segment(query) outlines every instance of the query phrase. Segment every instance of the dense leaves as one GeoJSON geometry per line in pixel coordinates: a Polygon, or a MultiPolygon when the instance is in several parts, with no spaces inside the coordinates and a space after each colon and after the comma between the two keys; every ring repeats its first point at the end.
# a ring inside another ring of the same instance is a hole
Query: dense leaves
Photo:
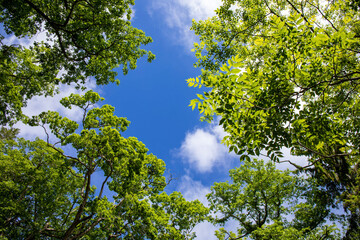
{"type": "Polygon", "coordinates": [[[221,227],[216,233],[217,239],[245,239],[245,237],[253,239],[337,239],[339,234],[336,230],[336,226],[328,226],[323,224],[331,217],[329,205],[321,203],[321,199],[327,196],[315,196],[322,193],[314,184],[303,178],[292,176],[289,171],[283,171],[276,169],[275,164],[270,162],[266,163],[261,160],[254,159],[251,161],[246,161],[238,168],[229,171],[232,183],[227,182],[217,183],[212,187],[211,193],[207,195],[210,205],[210,210],[216,215],[211,221],[217,225],[223,225],[230,222],[236,222],[232,224],[237,226],[237,231],[233,232],[221,227]]]}
{"type": "Polygon", "coordinates": [[[300,171],[306,171],[316,178],[319,184],[328,190],[333,196],[342,199],[345,208],[351,212],[349,222],[348,237],[359,232],[360,213],[359,190],[359,131],[360,127],[359,114],[359,79],[360,75],[359,52],[360,15],[356,8],[351,7],[355,2],[344,1],[290,0],[279,1],[265,0],[224,0],[215,17],[206,20],[193,23],[193,29],[202,42],[195,44],[195,53],[198,59],[197,66],[203,69],[200,79],[188,79],[189,86],[205,86],[211,88],[197,99],[192,100],[190,105],[199,109],[205,119],[212,119],[214,114],[222,117],[220,123],[229,134],[223,141],[229,146],[231,151],[243,156],[264,154],[276,162],[280,160],[283,148],[290,148],[293,155],[304,156],[309,159],[309,165],[301,167],[296,165],[300,171]]]}
{"type": "Polygon", "coordinates": [[[52,95],[56,93],[60,84],[71,84],[84,89],[89,78],[94,78],[97,84],[118,83],[115,68],[121,66],[125,75],[129,69],[134,69],[139,58],[147,54],[149,62],[154,59],[154,54],[140,48],[153,40],[130,24],[132,0],[116,0],[112,1],[96,0],[16,0],[12,1],[0,0],[0,21],[2,25],[0,55],[0,122],[2,126],[0,133],[0,239],[192,239],[196,237],[192,230],[196,224],[204,220],[209,210],[198,201],[187,202],[177,191],[169,195],[163,191],[166,184],[164,175],[165,166],[164,162],[148,152],[144,144],[133,137],[124,138],[121,133],[130,125],[128,119],[114,116],[114,107],[109,105],[94,107],[102,98],[95,92],[89,91],[83,96],[73,94],[61,100],[61,104],[67,108],[75,107],[84,110],[81,123],[63,117],[57,112],[49,111],[33,117],[24,116],[21,110],[32,97],[39,95],[52,95]],[[20,120],[31,126],[42,126],[47,136],[46,141],[38,139],[31,141],[16,137],[18,129],[4,128],[20,120]],[[25,44],[27,39],[36,38],[33,43],[25,44]],[[17,39],[18,44],[13,43],[12,39],[17,39]]]}
{"type": "Polygon", "coordinates": [[[147,55],[150,62],[155,56],[150,52],[139,48],[140,46],[150,43],[152,38],[145,36],[144,32],[131,26],[131,10],[130,6],[134,4],[134,0],[116,0],[112,1],[96,0],[87,1],[83,0],[58,0],[54,1],[44,0],[16,0],[12,1],[2,0],[0,4],[0,21],[6,33],[21,38],[28,38],[36,36],[41,33],[46,35],[45,39],[39,39],[30,46],[16,44],[6,45],[4,38],[9,35],[2,34],[0,38],[1,42],[0,53],[0,76],[1,80],[0,91],[0,123],[4,124],[21,116],[21,107],[25,106],[27,101],[36,95],[52,95],[60,83],[76,83],[78,87],[83,86],[90,76],[95,78],[97,84],[106,84],[110,82],[118,82],[114,69],[122,65],[124,75],[129,69],[134,69],[138,58],[147,55]]]}
{"type": "Polygon", "coordinates": [[[84,109],[84,116],[79,131],[77,122],[62,117],[56,112],[47,112],[27,120],[30,125],[48,126],[60,142],[53,144],[39,139],[33,142],[22,139],[14,140],[5,140],[1,142],[0,169],[0,236],[10,239],[32,239],[36,238],[69,239],[190,239],[196,237],[191,232],[194,226],[206,217],[207,209],[198,201],[188,202],[178,193],[168,195],[162,191],[167,184],[163,175],[165,168],[164,162],[148,152],[144,144],[133,137],[125,138],[120,134],[130,125],[128,120],[113,115],[114,107],[108,105],[92,108],[101,98],[97,93],[90,91],[83,96],[72,95],[62,100],[64,107],[76,106],[84,109]],[[55,144],[71,145],[74,153],[68,154],[55,144]]]}

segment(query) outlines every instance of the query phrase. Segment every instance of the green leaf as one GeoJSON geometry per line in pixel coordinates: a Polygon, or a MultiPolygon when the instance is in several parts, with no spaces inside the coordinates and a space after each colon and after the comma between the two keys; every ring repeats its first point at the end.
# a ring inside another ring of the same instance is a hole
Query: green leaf
{"type": "Polygon", "coordinates": [[[240,72],[241,72],[241,70],[237,68],[234,68],[228,73],[232,74],[236,74],[240,72]]]}

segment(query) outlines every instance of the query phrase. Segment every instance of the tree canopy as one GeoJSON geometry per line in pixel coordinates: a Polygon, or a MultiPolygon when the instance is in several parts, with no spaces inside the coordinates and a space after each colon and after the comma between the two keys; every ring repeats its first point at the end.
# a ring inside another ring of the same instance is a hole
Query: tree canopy
{"type": "Polygon", "coordinates": [[[146,36],[143,31],[135,28],[131,24],[131,7],[135,0],[116,0],[112,1],[96,0],[58,0],[54,1],[46,0],[0,0],[0,21],[5,31],[1,33],[0,64],[1,77],[0,94],[0,122],[4,124],[20,118],[22,113],[21,108],[25,106],[28,100],[37,95],[52,95],[60,83],[68,84],[74,83],[80,88],[91,77],[95,78],[97,84],[106,84],[110,82],[118,82],[114,69],[122,65],[124,75],[131,69],[135,69],[137,61],[140,57],[147,55],[150,62],[155,57],[150,51],[142,50],[141,46],[150,43],[152,39],[146,36]],[[40,33],[46,33],[46,39],[39,39],[29,46],[17,44],[5,44],[4,38],[8,35],[14,35],[19,38],[31,38],[40,33]]]}
{"type": "Polygon", "coordinates": [[[120,65],[125,75],[130,68],[135,70],[138,58],[147,55],[149,61],[154,60],[154,54],[140,47],[153,41],[143,31],[132,27],[131,18],[133,0],[110,1],[98,0],[18,0],[12,1],[0,0],[0,21],[2,25],[0,57],[0,125],[0,239],[184,239],[193,239],[197,236],[193,231],[194,226],[206,218],[208,211],[198,200],[186,201],[179,191],[168,194],[163,190],[167,184],[164,174],[166,163],[149,153],[145,145],[134,137],[124,138],[122,134],[130,123],[126,118],[114,116],[114,106],[96,104],[103,99],[95,92],[89,91],[82,95],[73,94],[60,100],[65,108],[77,107],[83,110],[83,117],[79,124],[53,111],[43,112],[37,116],[29,117],[22,114],[22,109],[31,98],[40,95],[50,96],[56,93],[60,84],[73,84],[78,88],[85,89],[85,83],[93,77],[97,84],[120,83],[116,78],[116,70],[120,65]],[[43,127],[47,137],[45,141],[38,138],[32,141],[17,137],[19,129],[4,127],[14,123],[21,119],[26,125],[43,127]],[[44,32],[47,39],[39,39],[29,45],[9,43],[9,35],[21,39],[29,39],[44,32]]]}
{"type": "Polygon", "coordinates": [[[236,232],[231,231],[221,228],[216,232],[217,239],[246,239],[245,238],[256,239],[339,239],[339,233],[335,225],[326,225],[326,221],[330,219],[332,214],[329,206],[326,201],[329,196],[310,180],[292,175],[289,170],[283,171],[276,169],[275,164],[271,162],[266,163],[262,160],[253,159],[252,161],[245,161],[240,167],[230,170],[230,175],[232,183],[227,182],[215,183],[207,197],[209,201],[211,211],[215,217],[210,218],[213,223],[220,226],[232,221],[237,227],[236,232]]]}
{"type": "Polygon", "coordinates": [[[230,170],[231,181],[215,183],[207,197],[209,209],[198,201],[188,201],[178,192],[166,193],[165,163],[152,154],[137,138],[123,135],[130,123],[126,118],[115,116],[113,106],[99,104],[104,99],[91,90],[82,95],[72,94],[59,101],[66,108],[81,108],[83,115],[79,123],[62,116],[58,112],[48,111],[32,117],[23,115],[22,109],[31,98],[41,95],[53,96],[62,84],[70,84],[85,90],[87,81],[93,78],[97,84],[120,83],[116,76],[116,68],[122,67],[123,74],[136,67],[137,60],[145,55],[150,62],[155,56],[141,47],[153,41],[144,32],[132,26],[131,17],[133,0],[12,0],[0,0],[1,45],[0,52],[0,239],[195,239],[193,229],[198,222],[207,221],[221,228],[214,233],[218,239],[360,239],[359,115],[360,111],[359,86],[360,82],[359,49],[360,27],[359,0],[223,0],[214,17],[193,23],[192,29],[200,38],[194,49],[198,62],[194,65],[202,69],[201,77],[187,80],[190,87],[206,87],[205,92],[190,102],[190,106],[198,108],[204,120],[220,119],[220,124],[227,133],[223,141],[241,160],[240,167],[230,170]],[[30,126],[41,126],[46,134],[46,139],[27,140],[18,137],[19,129],[7,128],[19,120],[30,126]],[[18,39],[30,39],[41,34],[46,37],[27,44],[9,42],[9,35],[18,39]],[[296,168],[294,172],[277,170],[274,163],[288,162],[296,168]],[[292,156],[300,156],[308,160],[305,166],[293,160],[292,156]],[[291,150],[292,155],[284,159],[283,152],[286,147],[291,150]],[[257,160],[261,157],[267,157],[269,161],[257,160]]]}
{"type": "Polygon", "coordinates": [[[101,99],[97,93],[90,91],[83,96],[73,94],[61,102],[66,107],[77,106],[83,109],[84,115],[80,130],[78,123],[60,116],[57,112],[45,112],[28,120],[29,124],[42,126],[49,125],[52,133],[60,140],[56,143],[46,142],[42,140],[29,141],[22,139],[1,141],[0,162],[0,236],[6,239],[147,239],[194,239],[192,229],[199,222],[205,219],[208,210],[197,200],[188,203],[180,193],[175,192],[169,195],[163,192],[166,183],[164,175],[165,163],[148,152],[144,144],[133,137],[125,138],[120,134],[130,125],[128,120],[113,115],[114,107],[108,105],[90,108],[101,99]],[[56,144],[63,146],[71,145],[76,154],[68,154],[56,144]],[[104,174],[100,181],[96,173],[104,174]]]}
{"type": "Polygon", "coordinates": [[[210,88],[190,103],[193,108],[197,107],[203,115],[203,119],[212,120],[214,115],[221,116],[220,124],[229,135],[224,138],[224,143],[243,159],[250,159],[249,155],[264,155],[277,162],[283,157],[282,152],[283,148],[290,148],[293,155],[306,157],[310,163],[306,166],[298,166],[291,158],[286,160],[294,164],[301,171],[305,171],[313,177],[336,198],[341,201],[346,210],[350,212],[347,237],[359,236],[360,208],[359,188],[360,184],[359,167],[359,108],[359,79],[360,75],[359,52],[360,17],[356,3],[351,1],[285,0],[276,1],[270,0],[223,0],[223,4],[216,12],[216,16],[207,20],[194,22],[192,28],[200,38],[200,43],[195,44],[195,54],[199,61],[194,65],[203,69],[200,78],[188,79],[189,86],[194,87],[204,86],[210,88]]]}

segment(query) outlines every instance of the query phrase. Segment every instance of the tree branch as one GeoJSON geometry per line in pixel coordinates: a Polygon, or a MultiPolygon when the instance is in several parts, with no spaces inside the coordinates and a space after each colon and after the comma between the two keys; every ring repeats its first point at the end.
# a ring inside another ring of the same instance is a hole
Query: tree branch
{"type": "Polygon", "coordinates": [[[65,233],[63,237],[63,239],[67,239],[69,238],[76,227],[80,222],[80,218],[86,205],[90,192],[91,176],[91,172],[92,171],[88,170],[85,176],[86,182],[86,187],[85,194],[81,203],[78,209],[77,213],[73,222],[66,232],[65,233]]]}
{"type": "Polygon", "coordinates": [[[99,218],[93,222],[86,230],[81,233],[78,234],[71,238],[72,239],[79,239],[91,230],[103,220],[106,218],[99,218]]]}
{"type": "Polygon", "coordinates": [[[324,14],[319,7],[314,5],[314,4],[311,3],[311,1],[307,1],[307,3],[314,7],[316,10],[317,8],[317,10],[327,22],[329,22],[333,29],[337,31],[339,30],[333,25],[333,24],[324,14]]]}
{"type": "Polygon", "coordinates": [[[308,23],[310,29],[314,34],[314,31],[312,27],[311,26],[311,25],[303,13],[298,10],[293,4],[293,3],[288,0],[285,1],[296,11],[296,12],[302,16],[304,20],[308,23]]]}

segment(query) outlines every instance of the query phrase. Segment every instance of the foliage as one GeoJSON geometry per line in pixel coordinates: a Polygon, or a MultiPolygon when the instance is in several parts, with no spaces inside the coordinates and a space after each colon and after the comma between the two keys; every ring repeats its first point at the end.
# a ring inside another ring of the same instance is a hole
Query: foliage
{"type": "Polygon", "coordinates": [[[155,56],[149,51],[140,49],[140,45],[146,45],[153,40],[149,37],[145,36],[144,32],[133,27],[130,22],[131,10],[134,0],[116,0],[112,1],[96,0],[57,0],[53,1],[47,0],[0,0],[0,22],[7,35],[0,34],[1,43],[0,52],[0,76],[1,80],[0,91],[0,123],[4,124],[21,118],[21,107],[25,106],[28,100],[37,95],[52,95],[60,83],[70,84],[75,83],[80,88],[91,77],[95,78],[97,84],[106,84],[110,82],[119,82],[115,78],[117,73],[113,70],[122,64],[124,75],[129,69],[134,69],[138,58],[147,55],[150,62],[155,56]],[[19,38],[31,38],[41,33],[46,34],[46,39],[40,39],[30,46],[18,44],[6,45],[4,39],[9,34],[14,35],[19,38]]]}
{"type": "Polygon", "coordinates": [[[2,126],[0,129],[0,140],[4,140],[8,139],[6,140],[15,139],[17,135],[18,133],[19,135],[20,129],[14,128],[6,128],[2,126]]]}
{"type": "Polygon", "coordinates": [[[179,192],[174,192],[169,195],[163,192],[155,197],[153,207],[158,214],[165,217],[161,225],[163,227],[162,231],[167,232],[163,235],[163,239],[172,239],[175,235],[179,239],[192,239],[196,238],[195,233],[191,231],[199,221],[206,220],[209,210],[206,208],[197,200],[190,202],[186,201],[179,192]],[[169,220],[172,224],[173,228],[169,231],[165,228],[169,220]],[[182,229],[182,231],[177,231],[177,229],[182,229]]]}
{"type": "Polygon", "coordinates": [[[292,176],[289,171],[283,171],[276,169],[275,164],[269,162],[265,164],[263,160],[254,159],[251,161],[246,161],[238,168],[229,171],[232,183],[227,182],[215,183],[210,194],[207,195],[210,205],[210,209],[215,216],[212,220],[213,224],[223,225],[226,223],[235,221],[238,226],[237,233],[220,228],[216,233],[217,239],[244,239],[248,238],[253,239],[337,239],[336,227],[324,225],[324,223],[330,216],[330,212],[328,206],[319,204],[319,202],[314,202],[309,206],[309,202],[317,199],[312,199],[313,193],[321,191],[312,185],[303,178],[292,176]]]}
{"type": "Polygon", "coordinates": [[[149,62],[154,59],[154,54],[140,48],[153,40],[131,25],[131,7],[135,0],[116,0],[112,1],[96,0],[16,0],[12,1],[0,0],[0,22],[2,26],[0,56],[0,121],[1,127],[0,136],[0,239],[187,239],[192,239],[196,237],[192,230],[197,223],[204,220],[208,211],[199,201],[188,202],[177,191],[169,195],[163,191],[166,184],[164,175],[165,163],[148,152],[144,144],[133,137],[125,138],[121,134],[130,124],[125,118],[114,116],[114,106],[93,107],[102,99],[97,93],[89,91],[83,96],[73,94],[61,100],[61,104],[67,108],[80,107],[84,112],[80,128],[78,123],[62,117],[56,112],[49,111],[30,118],[23,115],[21,110],[32,97],[39,95],[50,96],[57,92],[59,84],[73,84],[78,88],[85,89],[85,83],[91,78],[95,78],[97,84],[119,83],[114,69],[121,66],[124,74],[130,69],[135,69],[139,58],[147,54],[149,62]],[[21,120],[31,126],[42,126],[47,135],[47,141],[40,140],[30,141],[17,137],[18,129],[3,127],[21,120]],[[10,38],[18,38],[19,44],[12,44],[10,38]],[[25,43],[34,36],[37,40],[31,44],[25,43]],[[49,141],[55,137],[60,141],[54,144],[49,141]],[[46,35],[46,39],[41,39],[40,34],[46,35]],[[50,128],[53,137],[47,132],[50,128]]]}
{"type": "Polygon", "coordinates": [[[166,184],[164,175],[165,163],[148,152],[144,144],[133,137],[125,138],[120,134],[130,125],[128,120],[113,115],[114,107],[107,105],[91,108],[102,98],[95,92],[89,91],[83,96],[72,94],[60,102],[67,107],[80,107],[84,112],[81,130],[77,122],[62,117],[56,112],[44,112],[38,116],[26,119],[30,125],[48,126],[60,142],[51,144],[49,135],[47,142],[42,140],[28,141],[23,139],[13,140],[2,140],[0,144],[0,237],[11,239],[179,239],[194,239],[190,233],[195,224],[205,219],[208,210],[198,201],[187,202],[179,193],[166,194],[162,192],[166,184]],[[73,149],[73,154],[66,154],[64,149],[55,144],[70,145],[73,149]]]}
{"type": "Polygon", "coordinates": [[[298,170],[310,173],[333,197],[340,199],[346,210],[350,211],[348,237],[360,232],[359,169],[360,139],[359,135],[360,123],[359,119],[360,109],[359,87],[360,71],[359,57],[360,17],[359,13],[354,5],[355,1],[277,0],[223,0],[223,4],[217,11],[217,16],[204,21],[194,22],[192,27],[196,34],[200,36],[200,43],[195,45],[195,54],[198,59],[196,66],[203,68],[200,79],[188,79],[189,86],[196,87],[206,86],[210,89],[189,103],[193,108],[197,107],[203,115],[203,119],[211,120],[215,114],[222,117],[220,123],[228,134],[223,141],[237,154],[242,155],[241,160],[249,159],[248,155],[257,155],[264,154],[274,161],[280,161],[282,148],[290,148],[293,155],[304,156],[309,159],[309,165],[302,167],[294,163],[298,170]]]}

